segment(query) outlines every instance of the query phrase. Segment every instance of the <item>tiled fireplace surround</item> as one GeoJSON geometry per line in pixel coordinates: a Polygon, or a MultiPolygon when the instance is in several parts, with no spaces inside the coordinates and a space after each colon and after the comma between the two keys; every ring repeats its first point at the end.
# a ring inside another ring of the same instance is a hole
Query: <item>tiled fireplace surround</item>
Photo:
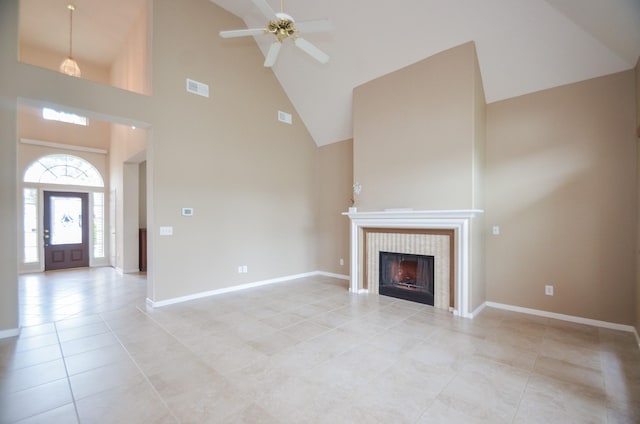
{"type": "Polygon", "coordinates": [[[435,308],[450,309],[454,314],[464,317],[472,317],[469,299],[472,284],[470,271],[471,257],[471,221],[483,210],[427,210],[423,211],[405,210],[390,210],[371,212],[358,212],[355,208],[344,214],[349,217],[351,222],[351,250],[350,254],[351,268],[350,291],[356,293],[378,294],[378,282],[377,259],[380,249],[401,253],[426,254],[435,256],[435,308]]]}

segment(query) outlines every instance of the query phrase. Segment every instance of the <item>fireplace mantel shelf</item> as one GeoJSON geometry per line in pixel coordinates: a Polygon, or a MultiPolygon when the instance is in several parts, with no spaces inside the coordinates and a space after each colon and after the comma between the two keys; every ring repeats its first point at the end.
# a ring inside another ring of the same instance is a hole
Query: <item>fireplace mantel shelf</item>
{"type": "Polygon", "coordinates": [[[478,209],[448,210],[423,210],[401,209],[388,209],[381,211],[348,211],[341,214],[353,219],[448,219],[471,219],[485,211],[478,209]]]}

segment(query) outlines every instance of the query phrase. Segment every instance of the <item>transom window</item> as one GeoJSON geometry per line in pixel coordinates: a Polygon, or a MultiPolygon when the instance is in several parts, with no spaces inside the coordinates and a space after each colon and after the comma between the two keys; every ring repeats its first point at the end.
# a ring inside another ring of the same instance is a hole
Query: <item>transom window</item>
{"type": "Polygon", "coordinates": [[[25,172],[24,181],[32,183],[60,184],[81,186],[98,187],[104,187],[103,179],[97,169],[91,164],[85,160],[76,156],[64,154],[55,154],[42,157],[30,165],[25,172]]]}

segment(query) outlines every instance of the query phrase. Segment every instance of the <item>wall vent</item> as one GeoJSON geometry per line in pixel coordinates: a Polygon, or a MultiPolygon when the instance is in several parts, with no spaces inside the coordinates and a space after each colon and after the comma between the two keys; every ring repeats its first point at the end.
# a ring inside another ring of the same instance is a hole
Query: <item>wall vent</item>
{"type": "Polygon", "coordinates": [[[190,79],[186,79],[186,88],[187,92],[191,93],[205,97],[209,98],[209,85],[190,79]]]}
{"type": "Polygon", "coordinates": [[[283,122],[291,125],[292,123],[292,115],[288,113],[282,111],[278,111],[278,120],[281,122],[283,122]]]}

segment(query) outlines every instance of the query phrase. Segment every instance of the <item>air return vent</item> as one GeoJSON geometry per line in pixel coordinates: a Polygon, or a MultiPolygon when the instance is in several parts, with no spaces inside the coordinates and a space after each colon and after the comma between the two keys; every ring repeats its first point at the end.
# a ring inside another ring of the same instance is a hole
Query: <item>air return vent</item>
{"type": "Polygon", "coordinates": [[[186,88],[187,92],[191,93],[205,97],[209,98],[209,85],[190,79],[186,79],[186,88]]]}

